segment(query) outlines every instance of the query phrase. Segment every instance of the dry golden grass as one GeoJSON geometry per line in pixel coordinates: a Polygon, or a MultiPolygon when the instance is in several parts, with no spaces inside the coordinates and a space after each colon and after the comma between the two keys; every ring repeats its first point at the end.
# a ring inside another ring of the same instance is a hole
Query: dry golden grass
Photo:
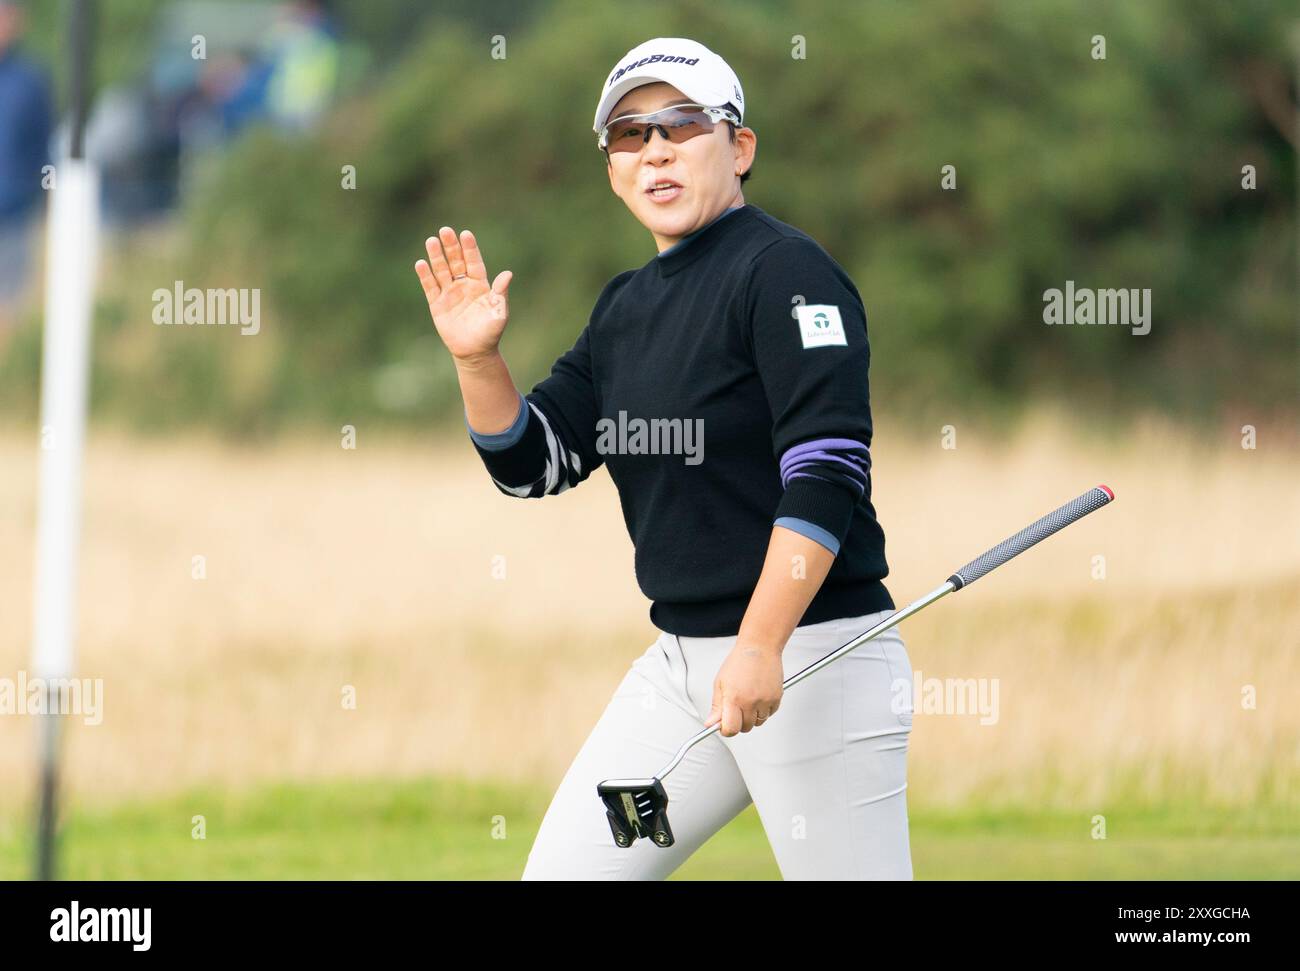
{"type": "MultiPolygon", "coordinates": [[[[248,451],[197,439],[150,443],[98,429],[88,442],[80,594],[79,675],[105,679],[104,724],[68,726],[67,781],[77,802],[97,804],[209,782],[234,786],[287,777],[447,772],[554,785],[631,660],[654,640],[612,484],[603,470],[577,490],[536,503],[497,494],[466,440],[362,440],[354,452],[327,436],[248,451]],[[191,579],[193,556],[206,556],[207,580],[191,579]],[[356,687],[357,709],[341,706],[344,685],[356,687]],[[505,557],[506,577],[492,575],[496,555],[505,557]]],[[[1118,441],[1076,439],[1060,417],[1043,416],[1006,443],[960,427],[955,451],[880,426],[873,446],[875,502],[888,538],[891,590],[900,605],[924,593],[988,546],[1099,481],[1114,487],[1119,500],[902,627],[914,667],[925,677],[998,678],[1000,719],[983,727],[976,716],[917,716],[912,742],[910,793],[913,805],[1083,805],[1100,813],[1117,800],[1243,806],[1260,802],[1300,804],[1300,491],[1300,450],[1262,434],[1259,449],[1245,452],[1230,430],[1211,441],[1146,421],[1118,441]],[[1257,709],[1242,709],[1243,685],[1257,689],[1257,709]],[[1095,555],[1105,556],[1106,579],[1091,577],[1095,555]]],[[[0,678],[28,667],[37,452],[30,434],[0,434],[0,678]]],[[[34,772],[33,720],[0,716],[0,812],[26,811],[34,772]]]]}

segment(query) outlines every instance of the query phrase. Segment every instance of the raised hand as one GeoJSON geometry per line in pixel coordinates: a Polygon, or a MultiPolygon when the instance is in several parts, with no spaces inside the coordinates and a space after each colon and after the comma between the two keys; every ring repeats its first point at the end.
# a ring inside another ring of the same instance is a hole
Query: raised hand
{"type": "Polygon", "coordinates": [[[489,287],[486,267],[472,231],[463,230],[458,237],[453,228],[444,226],[437,236],[426,239],[427,260],[416,261],[415,269],[424,291],[435,328],[450,353],[459,361],[471,362],[495,354],[509,317],[507,289],[513,277],[512,270],[501,271],[489,287]]]}

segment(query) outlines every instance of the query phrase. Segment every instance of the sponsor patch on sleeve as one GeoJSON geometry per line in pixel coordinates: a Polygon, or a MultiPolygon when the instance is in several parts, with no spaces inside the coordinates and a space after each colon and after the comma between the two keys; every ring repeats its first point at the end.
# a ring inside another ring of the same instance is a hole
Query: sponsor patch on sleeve
{"type": "Polygon", "coordinates": [[[835,345],[848,346],[838,306],[834,305],[825,305],[809,304],[796,306],[796,312],[799,324],[803,349],[835,345]]]}

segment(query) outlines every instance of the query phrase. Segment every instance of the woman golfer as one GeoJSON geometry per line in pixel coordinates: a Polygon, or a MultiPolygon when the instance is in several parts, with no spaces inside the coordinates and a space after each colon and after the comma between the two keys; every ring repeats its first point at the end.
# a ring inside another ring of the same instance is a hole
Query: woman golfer
{"type": "Polygon", "coordinates": [[[490,281],[474,234],[443,227],[416,266],[436,328],[456,364],[469,434],[496,487],[509,496],[532,498],[561,493],[607,464],[635,550],[635,573],[659,636],[629,669],[558,788],[528,858],[523,879],[662,879],[753,801],[785,879],[911,879],[905,765],[912,719],[911,664],[896,627],[805,680],[783,700],[782,681],[892,614],[882,533],[870,499],[869,349],[864,307],[852,280],[813,238],[745,201],[741,187],[755,156],[756,134],[741,124],[745,108],[740,80],[720,57],[692,39],[658,38],[634,48],[615,65],[603,87],[594,122],[612,190],[652,236],[658,251],[647,263],[610,279],[574,345],[528,395],[519,393],[497,348],[508,320],[508,269],[490,281]],[[616,847],[596,784],[606,778],[648,777],[661,768],[687,738],[720,721],[720,731],[698,743],[665,780],[676,841],[665,849],[646,839],[616,847]]]}

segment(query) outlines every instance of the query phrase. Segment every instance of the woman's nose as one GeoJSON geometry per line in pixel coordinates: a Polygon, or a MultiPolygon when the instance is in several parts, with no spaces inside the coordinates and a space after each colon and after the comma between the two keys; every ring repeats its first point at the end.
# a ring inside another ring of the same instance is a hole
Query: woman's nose
{"type": "Polygon", "coordinates": [[[651,126],[646,136],[646,147],[655,150],[661,151],[666,147],[672,144],[671,140],[667,138],[666,134],[660,126],[651,126]],[[656,133],[664,144],[656,149],[654,145],[654,140],[656,133]]]}

